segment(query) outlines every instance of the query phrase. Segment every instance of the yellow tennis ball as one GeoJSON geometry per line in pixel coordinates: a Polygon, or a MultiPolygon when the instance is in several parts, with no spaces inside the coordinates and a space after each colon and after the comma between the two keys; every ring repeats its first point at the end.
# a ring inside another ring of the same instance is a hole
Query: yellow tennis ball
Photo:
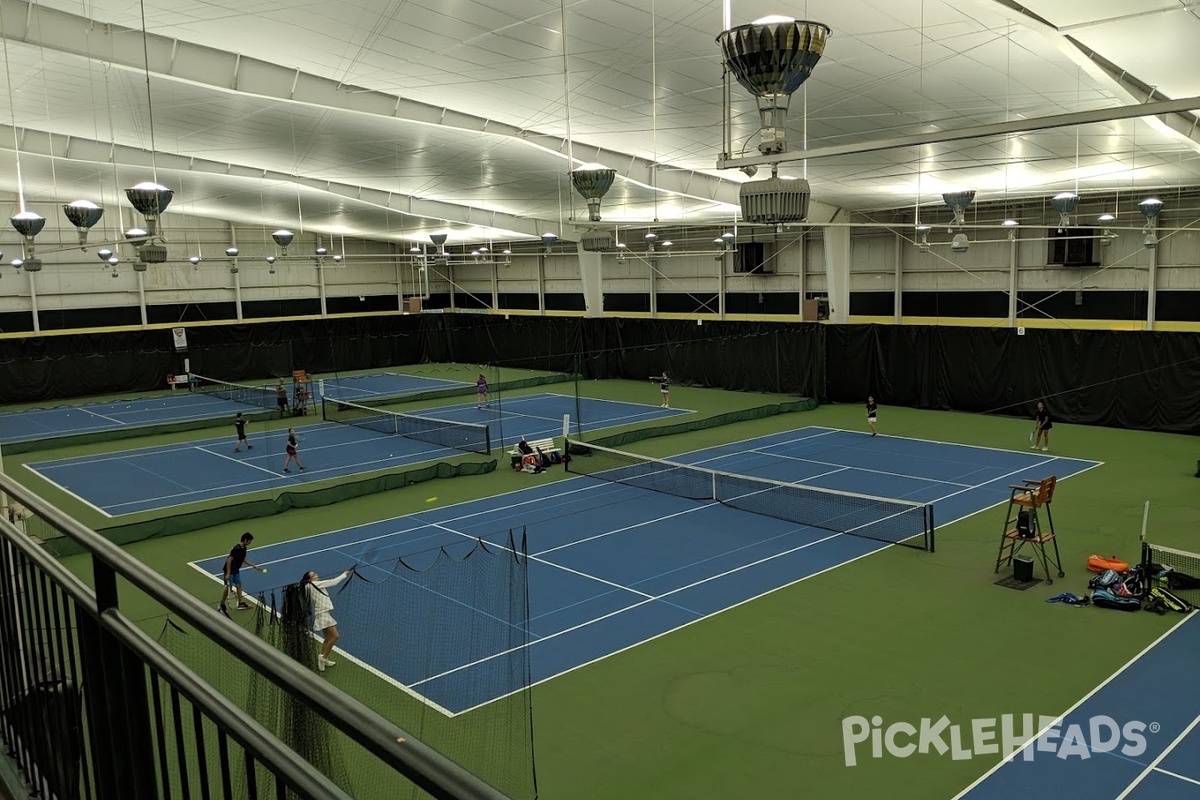
{"type": "Polygon", "coordinates": [[[426,503],[433,503],[437,501],[439,499],[436,497],[431,497],[426,499],[426,503]]]}

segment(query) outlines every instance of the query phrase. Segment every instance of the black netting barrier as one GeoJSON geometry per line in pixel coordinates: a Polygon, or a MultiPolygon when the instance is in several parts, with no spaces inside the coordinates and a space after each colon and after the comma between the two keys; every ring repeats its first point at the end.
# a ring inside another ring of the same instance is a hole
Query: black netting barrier
{"type": "MultiPolygon", "coordinates": [[[[454,760],[514,800],[533,800],[537,796],[530,692],[528,566],[523,532],[500,537],[496,544],[466,537],[441,547],[382,560],[361,559],[350,576],[333,585],[310,587],[298,573],[293,582],[262,593],[250,612],[228,611],[231,617],[288,658],[293,659],[454,760]],[[313,603],[319,591],[328,598],[340,637],[326,662],[321,659],[325,632],[314,630],[313,603]]],[[[374,768],[360,749],[323,720],[212,642],[171,620],[163,628],[158,641],[297,752],[305,756],[350,795],[358,799],[403,800],[428,796],[374,768]]],[[[238,766],[233,777],[245,786],[246,767],[238,766]]],[[[320,574],[318,581],[341,576],[320,574]]],[[[299,569],[319,569],[317,562],[299,569]]]]}

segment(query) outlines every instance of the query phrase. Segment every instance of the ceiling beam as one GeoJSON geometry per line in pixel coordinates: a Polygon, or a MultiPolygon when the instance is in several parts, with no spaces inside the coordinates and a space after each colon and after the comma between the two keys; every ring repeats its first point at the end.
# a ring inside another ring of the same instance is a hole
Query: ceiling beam
{"type": "Polygon", "coordinates": [[[1017,120],[841,145],[816,148],[805,151],[764,156],[718,159],[717,169],[724,169],[827,158],[888,150],[909,148],[936,143],[1005,136],[1010,134],[1107,122],[1116,120],[1168,115],[1200,109],[1200,95],[1176,100],[1160,100],[1135,104],[1017,120]]]}
{"type": "Polygon", "coordinates": [[[13,141],[19,141],[20,154],[104,165],[115,163],[125,167],[144,167],[148,177],[151,169],[276,182],[297,185],[402,215],[428,221],[437,226],[447,223],[477,227],[503,229],[538,239],[548,225],[557,225],[556,221],[519,217],[487,209],[423,198],[326,180],[288,174],[252,166],[175,154],[153,153],[146,149],[47,132],[0,125],[0,152],[13,152],[13,141]]]}
{"type": "MultiPolygon", "coordinates": [[[[442,107],[410,100],[396,95],[347,84],[252,57],[150,33],[146,34],[144,51],[142,30],[98,23],[87,18],[19,0],[0,0],[8,39],[47,49],[76,55],[126,68],[215,89],[351,113],[367,114],[517,140],[566,160],[569,146],[566,139],[442,107]]],[[[653,190],[738,207],[740,183],[698,170],[661,164],[630,154],[599,148],[575,140],[572,147],[617,170],[619,179],[629,180],[653,190]]],[[[839,209],[813,201],[809,213],[815,217],[832,218],[839,209]]]]}

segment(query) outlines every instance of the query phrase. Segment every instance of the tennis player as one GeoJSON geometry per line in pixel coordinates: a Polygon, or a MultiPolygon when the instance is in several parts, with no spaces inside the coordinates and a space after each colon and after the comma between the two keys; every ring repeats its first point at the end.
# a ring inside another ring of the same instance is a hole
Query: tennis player
{"type": "Polygon", "coordinates": [[[245,428],[247,422],[242,413],[238,412],[235,418],[235,426],[237,437],[237,442],[234,452],[239,452],[244,442],[249,450],[254,448],[249,443],[246,434],[245,428]]]}
{"type": "Polygon", "coordinates": [[[287,390],[285,386],[282,378],[279,378],[276,388],[276,401],[282,418],[286,413],[288,402],[287,390]]]}
{"type": "Polygon", "coordinates": [[[485,377],[482,373],[478,375],[476,384],[477,392],[477,409],[484,407],[489,405],[489,388],[485,377]]]}
{"type": "Polygon", "coordinates": [[[1038,401],[1035,417],[1035,437],[1031,449],[1037,449],[1040,441],[1042,451],[1048,451],[1049,435],[1049,431],[1053,427],[1051,415],[1042,401],[1038,401]]]}
{"type": "Polygon", "coordinates": [[[236,610],[247,610],[251,607],[244,601],[242,583],[240,571],[244,563],[255,569],[261,569],[258,565],[248,559],[248,549],[254,538],[251,533],[247,532],[241,536],[239,543],[232,548],[223,566],[224,586],[220,606],[221,611],[227,613],[226,604],[231,586],[235,587],[237,601],[236,610]]]}
{"type": "Polygon", "coordinates": [[[323,634],[323,640],[318,660],[318,668],[321,672],[328,666],[333,666],[337,662],[330,661],[329,656],[339,637],[336,620],[332,617],[333,603],[326,589],[338,585],[352,573],[349,569],[336,578],[325,580],[319,580],[319,575],[314,571],[307,571],[300,582],[306,593],[312,618],[313,629],[323,634]]]}
{"type": "Polygon", "coordinates": [[[866,404],[866,411],[868,424],[871,430],[871,437],[877,436],[876,424],[877,426],[877,404],[873,396],[868,396],[866,404]]]}
{"type": "Polygon", "coordinates": [[[302,472],[305,469],[298,455],[297,444],[297,440],[295,428],[288,428],[288,437],[286,447],[286,456],[283,468],[283,473],[290,473],[289,465],[294,460],[302,472]]]}
{"type": "Polygon", "coordinates": [[[658,383],[660,387],[660,393],[662,401],[661,407],[665,408],[669,408],[669,402],[670,380],[667,372],[665,370],[661,376],[650,376],[649,381],[658,383]]]}

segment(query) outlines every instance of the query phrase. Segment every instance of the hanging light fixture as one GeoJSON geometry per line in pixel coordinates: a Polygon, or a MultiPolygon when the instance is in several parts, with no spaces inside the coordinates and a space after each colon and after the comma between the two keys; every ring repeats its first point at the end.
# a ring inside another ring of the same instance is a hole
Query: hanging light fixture
{"type": "Polygon", "coordinates": [[[965,211],[973,201],[976,194],[974,190],[961,190],[963,191],[947,192],[942,194],[942,198],[945,205],[953,212],[954,217],[952,225],[965,225],[965,211]]]}
{"type": "Polygon", "coordinates": [[[789,17],[771,16],[721,32],[717,39],[722,51],[726,70],[734,76],[738,83],[756,97],[760,118],[760,142],[758,149],[764,156],[787,152],[786,121],[790,97],[809,77],[823,54],[831,29],[822,23],[795,20],[789,17]]]}
{"type": "Polygon", "coordinates": [[[272,233],[272,238],[276,244],[280,249],[280,255],[287,256],[287,248],[294,239],[294,235],[290,230],[281,229],[272,233]]]}
{"type": "Polygon", "coordinates": [[[1059,230],[1061,231],[1070,225],[1070,215],[1076,210],[1079,199],[1077,195],[1071,192],[1063,192],[1051,198],[1051,204],[1053,208],[1059,215],[1059,230]]]}
{"type": "Polygon", "coordinates": [[[556,234],[549,232],[541,234],[541,239],[543,243],[546,253],[549,253],[551,248],[558,238],[556,234]]]}
{"type": "Polygon", "coordinates": [[[1158,245],[1158,239],[1154,230],[1157,222],[1157,217],[1164,205],[1163,201],[1153,197],[1149,197],[1142,200],[1138,205],[1139,210],[1143,215],[1146,221],[1144,229],[1145,236],[1143,240],[1143,246],[1147,249],[1156,249],[1158,245]]]}
{"type": "Polygon", "coordinates": [[[146,181],[125,190],[127,199],[136,210],[146,218],[146,230],[151,237],[157,235],[159,218],[169,205],[173,197],[173,191],[152,181],[146,181]]]}
{"type": "Polygon", "coordinates": [[[588,163],[571,170],[570,175],[572,183],[577,192],[585,199],[588,207],[590,221],[600,221],[601,217],[599,212],[601,201],[614,182],[616,171],[598,163],[588,163]]]}
{"type": "Polygon", "coordinates": [[[86,244],[89,230],[99,222],[103,215],[104,210],[91,201],[85,200],[77,200],[63,207],[63,211],[69,222],[78,229],[80,246],[86,244]]]}
{"type": "Polygon", "coordinates": [[[615,237],[612,232],[594,229],[590,229],[582,235],[580,241],[582,249],[587,252],[611,252],[616,246],[615,237]]]}

